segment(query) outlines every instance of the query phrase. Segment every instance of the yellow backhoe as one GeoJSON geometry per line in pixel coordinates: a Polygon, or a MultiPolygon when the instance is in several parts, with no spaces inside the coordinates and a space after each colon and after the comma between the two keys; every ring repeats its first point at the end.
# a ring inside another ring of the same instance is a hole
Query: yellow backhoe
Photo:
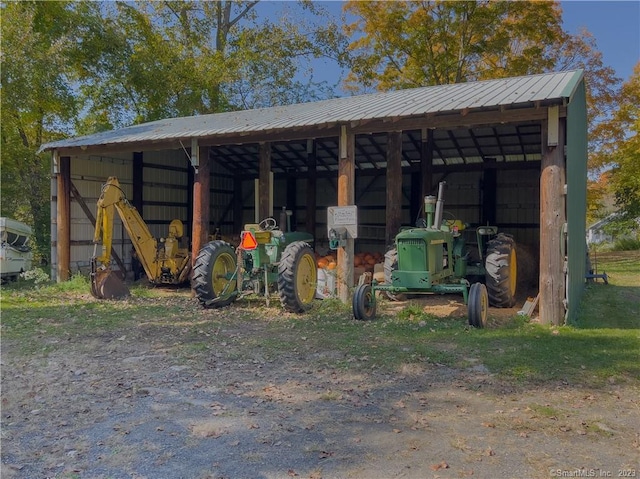
{"type": "Polygon", "coordinates": [[[101,194],[97,202],[97,213],[94,240],[95,247],[91,265],[91,292],[97,299],[114,299],[129,296],[129,289],[110,267],[113,232],[114,215],[117,210],[131,240],[138,258],[150,282],[156,284],[178,285],[187,281],[191,268],[191,256],[187,248],[179,248],[179,240],[183,235],[183,223],[177,219],[171,221],[167,238],[155,239],[135,207],[129,203],[116,177],[110,177],[102,188],[101,194]],[[100,256],[96,255],[99,242],[103,246],[100,256]]]}

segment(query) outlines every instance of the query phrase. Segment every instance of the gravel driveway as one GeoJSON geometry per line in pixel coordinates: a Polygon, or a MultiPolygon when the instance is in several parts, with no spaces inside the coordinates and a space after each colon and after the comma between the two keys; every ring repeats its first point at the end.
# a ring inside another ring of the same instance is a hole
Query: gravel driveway
{"type": "MultiPolygon", "coordinates": [[[[509,384],[491,374],[479,358],[468,358],[469,368],[457,369],[430,362],[406,363],[396,370],[367,366],[367,357],[348,357],[340,350],[316,350],[294,336],[283,338],[278,354],[267,353],[260,345],[273,340],[266,318],[251,317],[251,308],[196,312],[189,327],[167,328],[163,318],[142,318],[136,328],[110,330],[106,333],[40,338],[44,350],[25,354],[14,340],[2,339],[2,478],[190,479],[205,478],[463,478],[624,477],[624,473],[640,475],[640,403],[637,387],[613,383],[596,391],[561,383],[532,388],[509,384]],[[210,319],[220,320],[235,314],[225,327],[208,327],[210,319]]],[[[191,298],[181,297],[185,310],[195,310],[191,298]]]]}

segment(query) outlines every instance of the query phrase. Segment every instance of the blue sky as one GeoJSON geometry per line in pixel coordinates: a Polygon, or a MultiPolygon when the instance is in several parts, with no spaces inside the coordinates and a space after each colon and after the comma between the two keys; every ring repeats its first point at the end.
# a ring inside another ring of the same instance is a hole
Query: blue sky
{"type": "Polygon", "coordinates": [[[585,27],[592,33],[603,56],[604,63],[614,68],[618,76],[625,80],[631,76],[634,66],[640,59],[640,1],[562,1],[564,29],[571,33],[577,33],[581,27],[585,27]]]}
{"type": "MultiPolygon", "coordinates": [[[[634,66],[640,59],[640,0],[618,1],[605,1],[563,0],[561,4],[563,11],[563,26],[566,31],[573,34],[578,33],[584,26],[594,37],[599,51],[602,52],[605,65],[613,67],[620,79],[627,80],[631,76],[634,66]]],[[[329,62],[318,61],[313,66],[315,80],[327,80],[331,83],[335,83],[336,78],[340,73],[336,67],[329,62]]],[[[319,1],[315,2],[322,5],[339,18],[343,1],[319,1]]],[[[267,5],[261,5],[267,10],[277,10],[287,2],[266,0],[267,5]]]]}

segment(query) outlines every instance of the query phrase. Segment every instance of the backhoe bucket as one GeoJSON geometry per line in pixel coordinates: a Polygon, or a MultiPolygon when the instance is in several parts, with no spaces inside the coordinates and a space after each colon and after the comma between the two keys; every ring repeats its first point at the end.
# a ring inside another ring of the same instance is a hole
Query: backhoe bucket
{"type": "Polygon", "coordinates": [[[95,267],[92,263],[91,282],[91,292],[94,297],[98,299],[121,299],[130,295],[130,292],[128,288],[115,272],[114,272],[109,268],[98,270],[95,267]]]}

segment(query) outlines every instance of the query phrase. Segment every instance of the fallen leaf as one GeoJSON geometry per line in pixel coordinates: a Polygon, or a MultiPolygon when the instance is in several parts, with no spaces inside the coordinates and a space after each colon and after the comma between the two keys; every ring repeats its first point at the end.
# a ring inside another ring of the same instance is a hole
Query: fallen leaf
{"type": "Polygon", "coordinates": [[[437,464],[433,464],[429,467],[434,471],[437,471],[443,469],[448,469],[449,467],[449,466],[445,461],[441,461],[443,462],[437,464]]]}

